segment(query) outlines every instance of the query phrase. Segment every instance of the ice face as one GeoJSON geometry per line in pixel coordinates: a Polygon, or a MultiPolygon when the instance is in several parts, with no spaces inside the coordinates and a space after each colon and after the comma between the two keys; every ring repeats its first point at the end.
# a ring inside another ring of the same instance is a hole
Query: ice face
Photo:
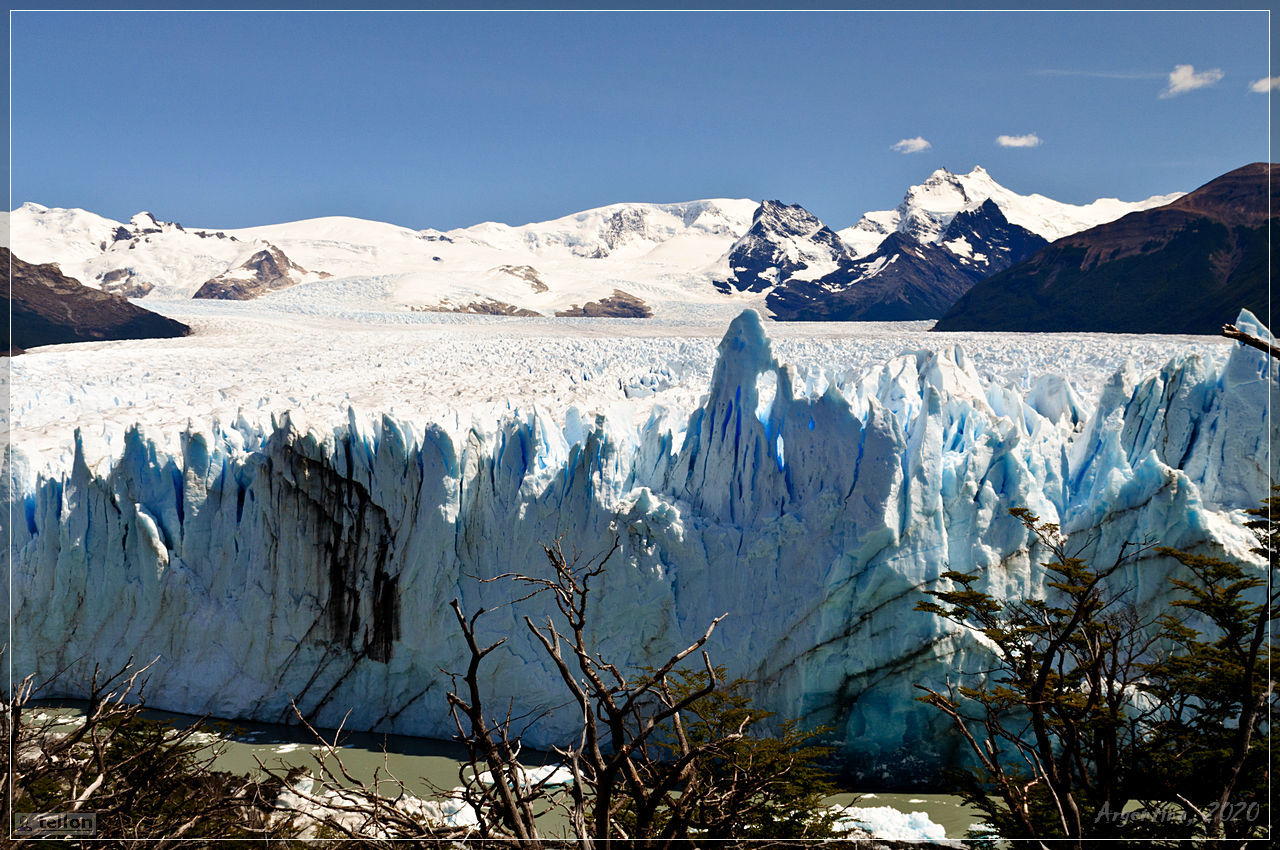
{"type": "MultiPolygon", "coordinates": [[[[156,660],[147,690],[152,706],[277,722],[291,717],[290,700],[317,723],[371,729],[448,737],[445,671],[465,668],[464,647],[447,603],[492,610],[480,621],[481,639],[509,638],[483,668],[491,704],[547,715],[527,733],[530,744],[560,743],[573,727],[553,670],[521,620],[549,613],[543,599],[503,608],[519,589],[481,579],[512,571],[543,575],[546,543],[592,558],[620,543],[594,593],[591,641],[603,656],[624,667],[652,664],[701,635],[712,618],[728,613],[709,646],[714,662],[750,680],[763,708],[831,727],[854,768],[875,779],[908,779],[948,761],[935,712],[914,702],[913,682],[940,685],[955,671],[981,667],[983,648],[913,606],[946,568],[981,572],[980,586],[1008,599],[1039,592],[1041,556],[1008,508],[1022,505],[1090,544],[1100,558],[1144,537],[1252,559],[1239,511],[1259,503],[1277,471],[1266,450],[1280,435],[1265,415],[1279,394],[1273,363],[1263,353],[1236,345],[1224,363],[1181,353],[1156,372],[1119,371],[1095,400],[1085,402],[1062,379],[1040,378],[1028,386],[984,380],[961,345],[895,356],[840,388],[820,377],[802,380],[775,356],[760,318],[750,310],[733,321],[720,344],[706,399],[684,411],[659,411],[638,423],[580,411],[515,410],[492,424],[417,426],[387,414],[310,427],[288,417],[189,427],[170,451],[152,434],[131,427],[110,463],[92,464],[78,435],[69,467],[31,474],[13,494],[15,672],[53,678],[45,694],[73,693],[95,663],[156,660]]],[[[1140,598],[1157,599],[1164,587],[1161,563],[1130,576],[1140,598]]],[[[1243,314],[1239,326],[1265,336],[1258,321],[1243,314]]]]}

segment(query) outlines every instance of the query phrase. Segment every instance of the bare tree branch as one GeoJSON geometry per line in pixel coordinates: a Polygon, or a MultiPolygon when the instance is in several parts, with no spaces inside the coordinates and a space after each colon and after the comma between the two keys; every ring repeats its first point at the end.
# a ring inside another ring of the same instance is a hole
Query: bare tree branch
{"type": "Polygon", "coordinates": [[[1233,324],[1225,324],[1221,331],[1221,335],[1268,354],[1274,358],[1280,359],[1280,348],[1259,338],[1241,330],[1233,324]]]}

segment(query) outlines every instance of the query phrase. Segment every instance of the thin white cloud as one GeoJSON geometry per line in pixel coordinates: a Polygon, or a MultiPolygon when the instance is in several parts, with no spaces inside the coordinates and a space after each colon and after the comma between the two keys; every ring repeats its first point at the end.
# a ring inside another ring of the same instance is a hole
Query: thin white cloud
{"type": "Polygon", "coordinates": [[[1168,75],[1168,86],[1160,93],[1160,98],[1170,98],[1191,91],[1216,84],[1224,77],[1224,73],[1219,69],[1211,69],[1201,72],[1196,72],[1193,65],[1187,64],[1175,65],[1174,70],[1168,75]]]}
{"type": "Polygon", "coordinates": [[[932,147],[931,143],[922,137],[918,136],[917,137],[900,140],[891,146],[891,150],[906,154],[917,153],[928,150],[932,147]]]}
{"type": "Polygon", "coordinates": [[[1271,77],[1266,77],[1253,82],[1249,88],[1251,92],[1260,93],[1266,93],[1274,89],[1280,89],[1280,76],[1275,76],[1271,77]]]}
{"type": "Polygon", "coordinates": [[[1164,78],[1165,74],[1148,72],[1121,72],[1063,69],[1043,69],[1031,72],[1035,75],[1043,76],[1082,77],[1125,80],[1152,79],[1164,78]]]}
{"type": "Polygon", "coordinates": [[[1039,136],[1034,133],[1019,135],[999,135],[996,139],[996,144],[1002,147],[1011,148],[1026,148],[1035,147],[1041,145],[1043,141],[1039,136]]]}

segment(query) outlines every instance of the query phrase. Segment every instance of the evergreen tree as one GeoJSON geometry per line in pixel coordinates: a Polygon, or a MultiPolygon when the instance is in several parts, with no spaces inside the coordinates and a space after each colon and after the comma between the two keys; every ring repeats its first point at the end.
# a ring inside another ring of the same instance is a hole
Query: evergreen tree
{"type": "Polygon", "coordinates": [[[1268,675],[1271,578],[1276,572],[1276,515],[1280,499],[1274,494],[1248,523],[1260,540],[1256,552],[1269,558],[1270,571],[1173,549],[1158,549],[1185,569],[1170,579],[1174,600],[1158,616],[1143,611],[1114,579],[1153,546],[1127,544],[1113,562],[1099,569],[1070,548],[1059,528],[1022,509],[1012,510],[1050,555],[1046,598],[1004,602],[975,587],[978,575],[949,571],[942,576],[953,588],[934,590],[916,608],[940,616],[981,635],[993,650],[993,667],[943,693],[926,688],[922,700],[946,713],[975,756],[978,765],[955,776],[960,791],[1005,838],[1067,838],[1080,847],[1089,838],[1242,838],[1265,830],[1267,776],[1265,710],[1272,693],[1268,675]]]}

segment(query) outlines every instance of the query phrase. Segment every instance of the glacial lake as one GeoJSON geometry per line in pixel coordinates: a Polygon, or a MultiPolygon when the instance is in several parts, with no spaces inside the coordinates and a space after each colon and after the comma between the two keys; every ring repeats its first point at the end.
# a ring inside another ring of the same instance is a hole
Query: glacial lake
{"type": "MultiPolygon", "coordinates": [[[[337,739],[343,765],[352,776],[371,785],[376,773],[381,780],[392,776],[403,782],[409,793],[426,798],[437,796],[437,789],[449,789],[461,784],[460,769],[464,769],[465,749],[455,742],[401,735],[343,730],[337,739]]],[[[303,727],[256,722],[206,719],[198,743],[221,749],[213,768],[235,773],[259,772],[260,764],[283,771],[296,767],[309,767],[314,775],[320,775],[315,758],[321,747],[303,727]]],[[[948,838],[961,838],[969,826],[983,819],[980,812],[963,804],[958,796],[937,793],[889,792],[872,789],[849,789],[826,799],[828,805],[872,807],[888,806],[904,813],[922,812],[945,829],[948,838]]],[[[63,715],[72,723],[84,712],[73,702],[59,701],[29,707],[26,713],[38,719],[41,714],[63,715]]],[[[198,721],[195,716],[149,709],[144,716],[182,726],[198,721]]],[[[522,760],[526,767],[557,763],[555,754],[525,749],[522,760]]],[[[330,742],[334,741],[335,729],[317,730],[330,742]]]]}

